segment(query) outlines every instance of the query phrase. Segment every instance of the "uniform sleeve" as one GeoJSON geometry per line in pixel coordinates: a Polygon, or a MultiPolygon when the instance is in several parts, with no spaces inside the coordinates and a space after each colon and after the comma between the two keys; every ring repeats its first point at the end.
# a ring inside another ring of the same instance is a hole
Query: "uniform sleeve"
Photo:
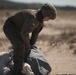
{"type": "Polygon", "coordinates": [[[43,25],[40,25],[36,27],[32,33],[32,35],[30,41],[30,45],[32,46],[36,43],[38,36],[38,35],[43,28],[43,25]]]}
{"type": "Polygon", "coordinates": [[[30,20],[32,20],[28,18],[30,18],[29,15],[27,19],[26,19],[22,28],[21,34],[22,40],[23,40],[25,45],[25,49],[28,51],[26,51],[27,53],[30,49],[30,44],[29,33],[27,31],[29,24],[30,26],[30,20]]]}

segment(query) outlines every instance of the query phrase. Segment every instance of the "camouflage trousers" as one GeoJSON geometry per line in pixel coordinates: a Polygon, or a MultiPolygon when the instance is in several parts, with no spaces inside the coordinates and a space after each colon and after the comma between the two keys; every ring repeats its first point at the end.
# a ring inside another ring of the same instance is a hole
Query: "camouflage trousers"
{"type": "Polygon", "coordinates": [[[10,41],[13,46],[14,50],[13,61],[14,61],[14,65],[13,70],[16,72],[20,72],[22,69],[24,61],[25,53],[25,46],[20,34],[20,33],[17,28],[13,21],[10,19],[6,20],[6,21],[3,27],[3,30],[6,36],[10,41]]]}

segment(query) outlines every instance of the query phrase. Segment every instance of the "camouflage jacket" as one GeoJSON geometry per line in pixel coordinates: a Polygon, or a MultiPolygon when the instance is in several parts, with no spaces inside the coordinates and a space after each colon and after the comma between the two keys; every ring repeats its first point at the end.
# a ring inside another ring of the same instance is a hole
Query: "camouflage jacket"
{"type": "Polygon", "coordinates": [[[30,49],[30,45],[34,45],[37,39],[39,33],[42,29],[44,25],[43,26],[43,22],[40,22],[38,21],[36,16],[37,10],[27,9],[28,10],[24,10],[18,13],[11,17],[14,22],[17,26],[19,31],[20,31],[21,36],[25,44],[26,49],[30,49]],[[32,32],[31,39],[29,39],[29,33],[32,32]]]}

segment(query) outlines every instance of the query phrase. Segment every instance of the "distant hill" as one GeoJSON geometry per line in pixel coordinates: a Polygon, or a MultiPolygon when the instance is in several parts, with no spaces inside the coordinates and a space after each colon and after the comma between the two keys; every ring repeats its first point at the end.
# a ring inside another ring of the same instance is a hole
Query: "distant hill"
{"type": "Polygon", "coordinates": [[[61,7],[57,6],[56,7],[60,10],[76,10],[76,7],[68,6],[61,7]]]}
{"type": "MultiPolygon", "coordinates": [[[[31,4],[23,3],[18,3],[5,0],[0,0],[0,9],[26,9],[30,8],[33,9],[37,9],[41,7],[43,5],[39,3],[38,4],[36,3],[29,3],[31,4]]],[[[56,6],[57,9],[64,10],[76,10],[76,8],[74,7],[68,6],[62,7],[56,6]]]]}
{"type": "Polygon", "coordinates": [[[37,9],[41,7],[42,5],[42,4],[30,3],[32,4],[22,3],[18,3],[5,0],[0,0],[0,9],[25,9],[30,8],[37,9]]]}

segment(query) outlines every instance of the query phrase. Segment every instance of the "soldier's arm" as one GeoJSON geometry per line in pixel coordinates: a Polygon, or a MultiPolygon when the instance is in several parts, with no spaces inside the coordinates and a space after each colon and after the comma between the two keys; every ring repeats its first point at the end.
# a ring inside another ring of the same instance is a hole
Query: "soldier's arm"
{"type": "Polygon", "coordinates": [[[32,33],[32,35],[30,41],[30,45],[32,46],[36,43],[38,36],[38,35],[43,28],[43,24],[38,26],[37,26],[32,33]]]}
{"type": "Polygon", "coordinates": [[[23,40],[25,45],[26,53],[28,53],[30,49],[30,42],[29,37],[29,33],[26,32],[24,35],[22,31],[21,35],[22,39],[23,40]]]}
{"type": "Polygon", "coordinates": [[[28,30],[28,26],[30,25],[31,17],[27,16],[27,18],[24,23],[21,33],[22,41],[23,39],[25,46],[26,51],[27,49],[27,53],[30,49],[30,42],[28,30]],[[30,18],[30,19],[29,20],[29,18],[30,18]]]}

